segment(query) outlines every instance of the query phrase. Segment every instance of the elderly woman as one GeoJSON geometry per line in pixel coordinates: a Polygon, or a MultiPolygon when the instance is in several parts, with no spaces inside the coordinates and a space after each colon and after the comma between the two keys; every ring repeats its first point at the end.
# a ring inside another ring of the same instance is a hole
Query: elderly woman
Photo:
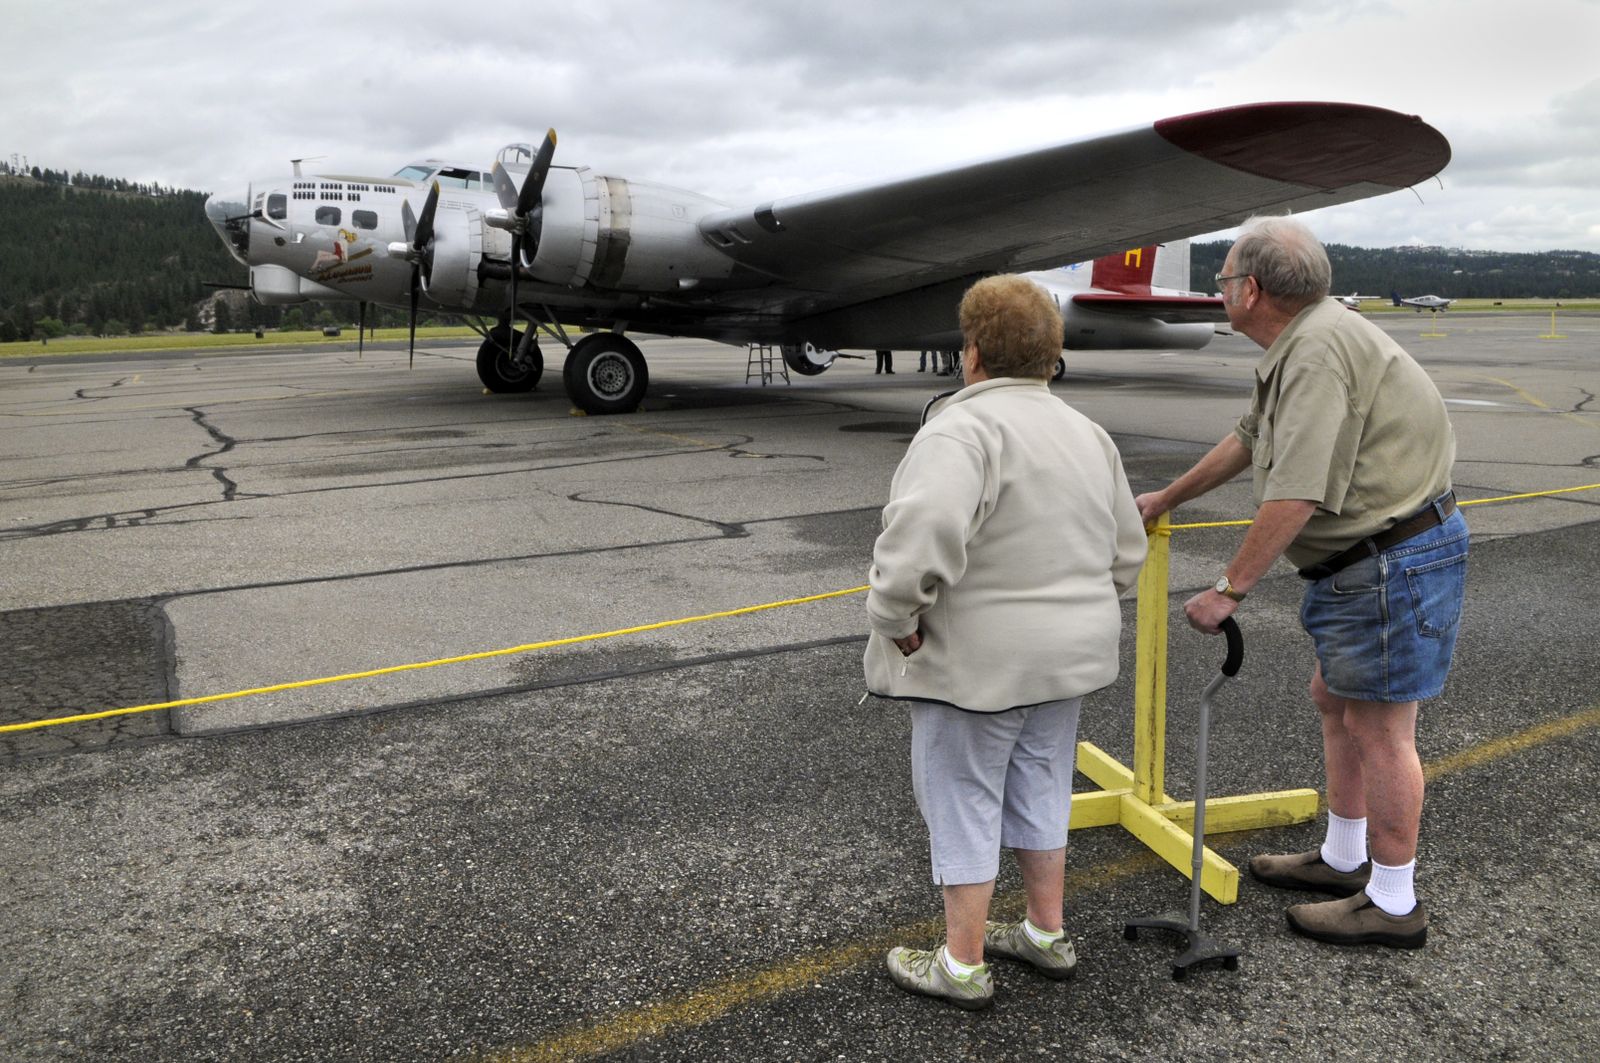
{"type": "Polygon", "coordinates": [[[959,307],[966,385],[923,424],[895,473],[874,553],[867,604],[872,631],[864,658],[868,689],[878,696],[908,701],[912,715],[912,782],[918,806],[929,829],[934,882],[943,887],[948,939],[935,951],[894,948],[886,957],[891,976],[900,987],[974,1010],[990,1004],[994,988],[984,951],[1031,965],[1050,978],[1067,979],[1077,966],[1072,943],[1063,930],[1064,857],[1081,697],[1112,682],[1118,673],[1119,596],[1133,584],[1146,552],[1146,535],[1115,446],[1103,430],[1050,393],[1047,382],[1062,348],[1063,322],[1051,298],[1030,280],[1008,275],[988,278],[971,287],[959,307]],[[986,923],[1002,846],[1013,850],[1026,888],[1027,917],[1013,924],[986,923]]]}

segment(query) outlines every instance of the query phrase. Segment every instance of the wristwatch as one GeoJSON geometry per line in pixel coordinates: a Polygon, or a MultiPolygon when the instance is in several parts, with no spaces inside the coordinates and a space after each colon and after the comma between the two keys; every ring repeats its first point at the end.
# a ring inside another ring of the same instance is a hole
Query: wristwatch
{"type": "Polygon", "coordinates": [[[1237,602],[1242,602],[1245,598],[1247,592],[1239,591],[1233,587],[1228,576],[1224,572],[1213,586],[1214,591],[1237,602]]]}

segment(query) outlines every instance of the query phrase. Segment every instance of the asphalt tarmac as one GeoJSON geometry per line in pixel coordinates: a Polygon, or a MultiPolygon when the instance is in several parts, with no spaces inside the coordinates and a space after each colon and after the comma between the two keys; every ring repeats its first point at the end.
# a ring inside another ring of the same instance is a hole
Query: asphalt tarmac
{"type": "MultiPolygon", "coordinates": [[[[862,696],[860,595],[382,676],[0,736],[0,1058],[28,1060],[857,1059],[1600,1059],[1600,846],[1593,831],[1600,708],[1594,685],[1600,490],[1467,508],[1475,539],[1457,667],[1443,696],[1425,706],[1418,740],[1429,775],[1418,888],[1434,917],[1428,947],[1411,953],[1317,945],[1289,933],[1281,909],[1302,898],[1243,881],[1237,905],[1202,907],[1206,932],[1244,950],[1239,969],[1170,978],[1171,944],[1149,935],[1125,942],[1123,920],[1184,905],[1188,884],[1117,827],[1075,831],[1069,852],[1069,915],[1081,973],[1063,986],[1002,964],[994,1009],[975,1016],[900,993],[882,972],[884,949],[937,941],[939,904],[909,783],[905,712],[862,696]]],[[[645,340],[653,392],[638,415],[574,418],[553,375],[529,396],[482,394],[467,346],[357,352],[353,347],[0,363],[1,724],[228,692],[566,639],[860,586],[888,482],[927,398],[948,384],[899,354],[892,379],[850,360],[817,377],[746,385],[744,352],[691,341],[645,340]]],[[[1458,435],[1457,492],[1464,501],[1600,483],[1600,318],[1548,318],[1453,314],[1378,317],[1429,369],[1449,403],[1458,435]]],[[[1223,336],[1201,353],[1076,353],[1057,392],[1114,434],[1137,491],[1163,484],[1223,435],[1247,401],[1255,348],[1223,336]]],[[[1241,611],[1247,659],[1214,708],[1209,792],[1221,796],[1323,784],[1295,575],[1280,568],[1241,611]]],[[[1173,536],[1167,790],[1188,793],[1197,700],[1222,649],[1181,624],[1181,601],[1214,578],[1240,532],[1216,528],[1173,536]]],[[[1128,761],[1132,695],[1126,678],[1086,702],[1081,737],[1128,761]]],[[[1228,860],[1316,845],[1319,823],[1212,837],[1228,860]]],[[[1249,487],[1240,481],[1181,511],[1186,522],[1248,517],[1249,487]]],[[[1005,861],[996,912],[1020,913],[1019,879],[1005,861]]],[[[1133,606],[1127,603],[1124,662],[1131,667],[1133,606]]]]}

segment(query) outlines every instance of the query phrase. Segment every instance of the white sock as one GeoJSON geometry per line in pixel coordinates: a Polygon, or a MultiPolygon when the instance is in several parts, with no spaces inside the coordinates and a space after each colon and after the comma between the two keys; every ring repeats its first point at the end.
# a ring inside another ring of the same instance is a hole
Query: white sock
{"type": "Polygon", "coordinates": [[[1050,931],[1045,931],[1032,924],[1031,919],[1025,918],[1023,922],[1024,930],[1034,945],[1042,949],[1048,949],[1064,936],[1064,930],[1050,931]]]}
{"type": "Polygon", "coordinates": [[[969,965],[957,960],[950,953],[947,946],[941,949],[943,956],[943,962],[947,972],[959,980],[965,981],[982,968],[983,964],[969,965]]]}
{"type": "Polygon", "coordinates": [[[1381,909],[1388,914],[1395,916],[1407,915],[1415,909],[1417,903],[1414,891],[1415,859],[1404,865],[1392,867],[1373,861],[1371,878],[1365,890],[1368,897],[1381,909]]]}
{"type": "Polygon", "coordinates": [[[1321,855],[1324,862],[1339,872],[1353,872],[1367,861],[1367,818],[1346,819],[1329,811],[1326,839],[1321,849],[1321,855]]]}

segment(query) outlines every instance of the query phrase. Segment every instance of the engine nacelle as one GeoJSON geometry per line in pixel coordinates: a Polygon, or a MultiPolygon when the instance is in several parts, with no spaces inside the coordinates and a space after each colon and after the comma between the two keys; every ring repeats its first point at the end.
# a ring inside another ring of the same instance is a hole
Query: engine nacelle
{"type": "Polygon", "coordinates": [[[439,206],[434,219],[434,235],[421,269],[421,287],[429,298],[445,306],[473,307],[479,286],[479,271],[484,251],[484,220],[481,212],[473,207],[451,204],[439,206]]]}
{"type": "Polygon", "coordinates": [[[689,191],[595,174],[587,168],[551,168],[543,190],[541,226],[537,248],[531,256],[525,243],[521,263],[540,281],[577,288],[591,287],[612,291],[675,293],[730,275],[734,262],[708,245],[697,228],[698,218],[726,208],[721,204],[689,191]]]}

